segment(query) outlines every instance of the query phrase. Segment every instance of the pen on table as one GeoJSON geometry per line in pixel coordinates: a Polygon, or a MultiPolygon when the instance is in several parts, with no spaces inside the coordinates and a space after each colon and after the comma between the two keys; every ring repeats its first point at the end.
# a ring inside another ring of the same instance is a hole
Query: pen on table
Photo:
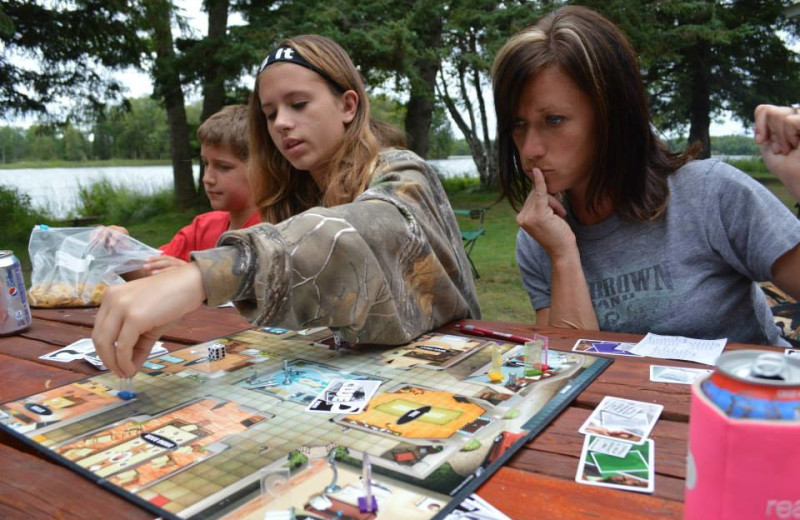
{"type": "Polygon", "coordinates": [[[496,331],[469,324],[456,324],[455,327],[463,331],[477,335],[497,339],[507,340],[518,343],[523,343],[533,341],[533,338],[515,335],[499,331],[496,331]]]}

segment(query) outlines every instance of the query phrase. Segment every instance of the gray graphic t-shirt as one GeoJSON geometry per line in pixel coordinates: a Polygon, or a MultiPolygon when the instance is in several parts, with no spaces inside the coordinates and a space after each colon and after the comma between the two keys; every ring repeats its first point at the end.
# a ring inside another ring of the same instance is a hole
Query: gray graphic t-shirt
{"type": "MultiPolygon", "coordinates": [[[[771,266],[779,257],[800,243],[800,221],[762,185],[737,169],[717,160],[692,161],[669,178],[670,199],[666,213],[655,222],[627,222],[614,215],[597,225],[583,226],[570,215],[568,221],[575,233],[590,294],[601,330],[688,336],[698,338],[726,338],[730,341],[789,346],[780,336],[763,294],[754,281],[771,280],[771,266]]],[[[546,252],[521,229],[517,238],[517,257],[523,281],[535,309],[550,307],[551,264],[546,252]]]]}

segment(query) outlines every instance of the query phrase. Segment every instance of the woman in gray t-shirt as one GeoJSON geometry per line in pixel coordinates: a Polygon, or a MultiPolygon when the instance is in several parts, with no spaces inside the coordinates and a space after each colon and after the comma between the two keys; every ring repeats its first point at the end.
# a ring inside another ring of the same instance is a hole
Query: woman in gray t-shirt
{"type": "Polygon", "coordinates": [[[565,6],[511,38],[498,53],[493,68],[502,190],[518,211],[517,257],[539,324],[586,329],[683,335],[704,338],[723,337],[740,342],[783,344],[763,296],[754,280],[770,280],[796,298],[800,291],[800,224],[787,208],[751,177],[720,161],[693,161],[688,154],[670,152],[653,132],[636,55],[627,39],[612,23],[590,9],[565,6]]]}

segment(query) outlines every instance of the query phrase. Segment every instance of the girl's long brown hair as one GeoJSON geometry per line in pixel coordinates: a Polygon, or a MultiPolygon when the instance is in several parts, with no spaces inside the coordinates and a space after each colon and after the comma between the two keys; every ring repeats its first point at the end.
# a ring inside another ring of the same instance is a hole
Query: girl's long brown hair
{"type": "Polygon", "coordinates": [[[326,188],[323,193],[317,186],[309,173],[296,170],[281,154],[269,135],[259,96],[259,77],[257,76],[249,104],[250,110],[249,122],[250,174],[256,202],[263,222],[278,223],[309,208],[320,205],[329,207],[351,202],[366,189],[370,182],[373,166],[380,147],[370,128],[370,113],[369,102],[361,76],[345,51],[334,41],[318,35],[303,35],[282,41],[280,47],[291,47],[312,65],[325,73],[335,84],[326,79],[333,94],[338,97],[348,90],[353,90],[358,95],[358,105],[355,117],[346,127],[342,144],[329,162],[326,188]]]}
{"type": "Polygon", "coordinates": [[[586,201],[589,211],[596,213],[604,198],[609,197],[620,217],[635,220],[656,220],[665,210],[669,197],[667,178],[691,158],[688,154],[670,152],[665,145],[654,133],[635,52],[624,34],[613,24],[598,13],[584,7],[568,6],[559,9],[512,37],[497,54],[492,69],[497,125],[500,182],[503,193],[515,208],[521,207],[531,188],[529,179],[523,172],[520,158],[511,134],[522,92],[528,82],[547,67],[557,67],[568,76],[589,96],[596,114],[597,156],[590,178],[586,201]]]}

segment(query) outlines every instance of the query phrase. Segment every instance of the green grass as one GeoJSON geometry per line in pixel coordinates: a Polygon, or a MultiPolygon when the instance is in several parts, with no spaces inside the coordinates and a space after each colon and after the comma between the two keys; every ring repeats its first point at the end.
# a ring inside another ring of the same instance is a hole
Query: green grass
{"type": "MultiPolygon", "coordinates": [[[[498,193],[467,189],[450,195],[451,204],[454,209],[474,209],[492,206],[485,215],[485,234],[478,238],[471,255],[480,277],[475,281],[483,319],[490,320],[523,323],[535,323],[535,316],[527,293],[522,286],[517,263],[514,256],[516,239],[518,228],[515,221],[515,213],[506,200],[493,206],[498,193]]],[[[463,230],[474,229],[478,222],[465,217],[458,217],[459,225],[463,230]]]]}

